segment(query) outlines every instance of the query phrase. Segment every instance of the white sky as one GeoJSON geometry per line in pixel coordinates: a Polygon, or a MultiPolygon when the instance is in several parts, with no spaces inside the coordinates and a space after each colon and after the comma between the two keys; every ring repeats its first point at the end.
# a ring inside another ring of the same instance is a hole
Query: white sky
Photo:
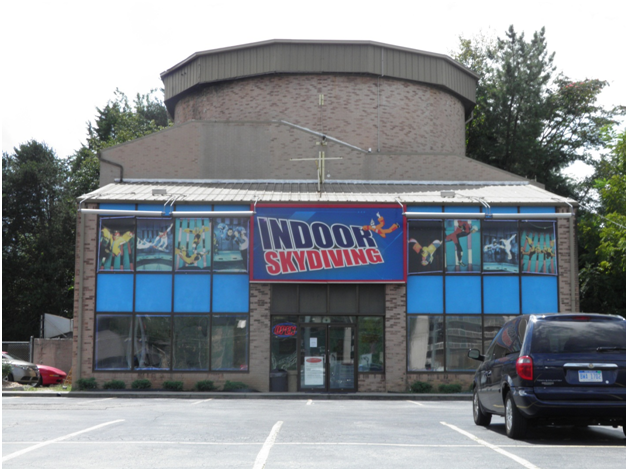
{"type": "Polygon", "coordinates": [[[291,1],[187,1],[118,1],[43,1],[5,0],[0,7],[0,33],[2,53],[2,150],[11,153],[15,147],[32,139],[45,142],[62,158],[71,155],[86,139],[86,123],[94,119],[97,107],[104,107],[117,87],[130,98],[163,86],[159,74],[198,51],[274,39],[317,39],[368,40],[449,55],[457,46],[459,36],[471,37],[481,32],[503,36],[510,24],[528,37],[545,25],[549,51],[556,51],[555,66],[573,79],[596,78],[611,82],[600,101],[605,105],[626,104],[625,31],[626,4],[619,1],[532,0],[515,2],[484,0],[401,1],[397,0],[370,3],[344,0],[307,2],[291,1]]]}

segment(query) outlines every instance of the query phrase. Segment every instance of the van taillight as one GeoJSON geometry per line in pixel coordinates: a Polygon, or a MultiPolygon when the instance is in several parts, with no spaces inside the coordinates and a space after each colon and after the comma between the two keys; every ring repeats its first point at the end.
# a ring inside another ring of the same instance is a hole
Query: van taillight
{"type": "Polygon", "coordinates": [[[532,359],[528,356],[522,356],[517,359],[516,364],[516,371],[519,377],[525,380],[533,380],[533,363],[532,359]]]}

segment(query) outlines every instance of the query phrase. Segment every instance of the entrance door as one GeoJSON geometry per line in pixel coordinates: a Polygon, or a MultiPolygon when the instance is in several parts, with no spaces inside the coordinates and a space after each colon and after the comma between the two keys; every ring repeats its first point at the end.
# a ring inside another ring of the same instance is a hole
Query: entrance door
{"type": "Polygon", "coordinates": [[[351,326],[323,324],[318,325],[306,324],[300,327],[300,345],[299,362],[300,381],[299,390],[324,392],[331,391],[356,391],[355,336],[355,327],[351,326]]]}

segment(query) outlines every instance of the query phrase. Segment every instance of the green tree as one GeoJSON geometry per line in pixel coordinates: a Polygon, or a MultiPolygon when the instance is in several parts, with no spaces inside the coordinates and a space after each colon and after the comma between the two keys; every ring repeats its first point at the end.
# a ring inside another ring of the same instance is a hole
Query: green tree
{"type": "Polygon", "coordinates": [[[114,99],[109,101],[104,108],[97,108],[97,115],[94,121],[87,124],[87,142],[72,156],[70,165],[72,174],[70,186],[73,195],[78,196],[96,189],[99,183],[99,169],[98,152],[103,149],[129,141],[153,133],[171,125],[166,108],[162,101],[155,97],[156,90],[152,90],[147,94],[137,94],[132,104],[124,93],[117,89],[114,93],[114,99]]]}
{"type": "Polygon", "coordinates": [[[600,149],[604,144],[600,137],[603,128],[617,123],[617,118],[624,113],[623,108],[606,109],[596,104],[598,96],[609,83],[595,79],[574,81],[555,70],[553,53],[548,52],[544,28],[534,34],[529,42],[515,31],[511,25],[504,39],[498,37],[495,42],[482,38],[471,40],[461,38],[458,52],[453,53],[455,59],[481,75],[477,89],[477,103],[473,119],[467,126],[467,156],[542,183],[550,191],[567,196],[575,196],[574,183],[560,172],[577,160],[591,160],[591,151],[600,149]]]}
{"type": "Polygon", "coordinates": [[[38,334],[40,317],[46,312],[71,317],[73,301],[72,287],[74,274],[73,266],[74,256],[75,205],[66,193],[67,175],[66,162],[58,158],[52,149],[42,143],[31,141],[14,149],[14,154],[3,153],[2,160],[2,191],[3,276],[2,280],[3,294],[3,339],[22,340],[38,334]]]}
{"type": "Polygon", "coordinates": [[[595,197],[588,201],[579,219],[579,253],[581,305],[582,311],[620,314],[625,316],[626,312],[626,157],[626,130],[618,134],[611,131],[604,132],[602,139],[606,142],[607,152],[599,161],[595,161],[595,173],[584,185],[593,189],[595,197]]]}

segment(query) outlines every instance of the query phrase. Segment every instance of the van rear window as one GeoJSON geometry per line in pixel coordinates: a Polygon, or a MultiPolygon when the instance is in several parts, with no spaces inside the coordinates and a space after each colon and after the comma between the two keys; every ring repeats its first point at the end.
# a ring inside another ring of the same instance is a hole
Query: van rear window
{"type": "Polygon", "coordinates": [[[540,321],[536,323],[533,334],[531,352],[535,353],[562,353],[595,351],[599,348],[617,348],[626,350],[626,326],[625,322],[592,321],[540,321]]]}

